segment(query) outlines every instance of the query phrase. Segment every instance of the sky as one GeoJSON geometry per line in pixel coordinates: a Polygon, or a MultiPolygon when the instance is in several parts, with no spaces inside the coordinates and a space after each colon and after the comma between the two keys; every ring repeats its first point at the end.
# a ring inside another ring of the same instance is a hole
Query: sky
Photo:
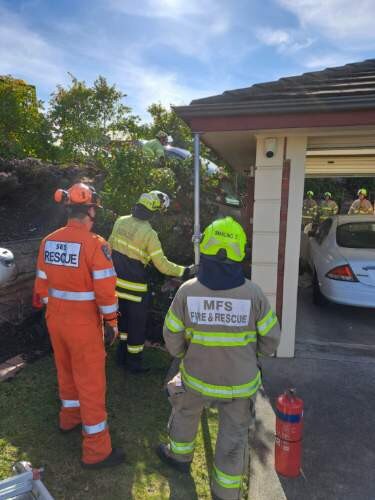
{"type": "Polygon", "coordinates": [[[147,107],[154,102],[159,102],[166,106],[188,104],[194,99],[222,93],[226,90],[247,87],[253,84],[375,57],[375,0],[29,0],[0,0],[0,74],[10,74],[36,86],[38,98],[43,100],[47,108],[50,96],[58,84],[69,85],[69,73],[91,85],[98,75],[103,75],[127,95],[123,102],[144,119],[148,120],[147,107]]]}

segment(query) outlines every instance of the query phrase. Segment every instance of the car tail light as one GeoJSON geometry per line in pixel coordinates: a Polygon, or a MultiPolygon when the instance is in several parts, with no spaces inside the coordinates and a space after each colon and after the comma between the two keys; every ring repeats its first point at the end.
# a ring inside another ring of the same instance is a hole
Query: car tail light
{"type": "Polygon", "coordinates": [[[334,268],[328,272],[326,273],[326,277],[330,278],[331,279],[352,282],[358,282],[358,280],[349,265],[343,265],[334,268]]]}

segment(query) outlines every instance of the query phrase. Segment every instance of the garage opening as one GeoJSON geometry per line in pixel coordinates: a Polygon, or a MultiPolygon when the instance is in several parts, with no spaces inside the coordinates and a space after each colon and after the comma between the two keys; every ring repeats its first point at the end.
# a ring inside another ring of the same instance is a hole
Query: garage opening
{"type": "Polygon", "coordinates": [[[345,144],[338,139],[332,148],[332,138],[322,139],[310,139],[306,156],[304,198],[308,190],[314,193],[313,198],[320,207],[325,195],[328,191],[338,206],[338,216],[325,218],[320,209],[314,224],[301,228],[300,271],[298,293],[296,333],[296,356],[340,359],[356,355],[368,360],[375,355],[374,320],[375,294],[375,214],[347,216],[359,189],[364,187],[367,191],[367,198],[374,209],[375,191],[375,150],[369,146],[369,139],[361,136],[360,141],[356,138],[356,144],[345,144]]]}

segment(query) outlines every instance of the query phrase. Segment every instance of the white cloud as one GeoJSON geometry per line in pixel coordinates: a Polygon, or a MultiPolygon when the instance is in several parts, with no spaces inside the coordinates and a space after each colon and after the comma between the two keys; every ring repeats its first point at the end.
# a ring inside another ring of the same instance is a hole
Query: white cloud
{"type": "MultiPolygon", "coordinates": [[[[134,2],[134,0],[109,0],[108,6],[126,14],[148,17],[176,19],[184,19],[186,16],[197,15],[201,12],[201,3],[197,0],[192,0],[188,1],[184,0],[146,0],[142,2],[134,2]]],[[[211,0],[208,1],[211,5],[211,0]]]]}
{"type": "Polygon", "coordinates": [[[340,43],[353,42],[375,41],[374,18],[375,20],[375,4],[374,0],[277,0],[280,5],[295,14],[298,18],[303,29],[307,29],[312,27],[320,31],[322,35],[334,41],[340,39],[340,43]]]}
{"type": "Polygon", "coordinates": [[[293,53],[306,48],[313,44],[313,38],[308,38],[302,33],[301,33],[279,29],[275,29],[268,27],[264,27],[256,29],[256,38],[264,45],[276,47],[280,53],[293,53]]]}
{"type": "Polygon", "coordinates": [[[156,102],[160,102],[164,106],[189,104],[191,100],[207,95],[211,95],[221,91],[224,89],[214,86],[210,87],[198,86],[191,86],[181,83],[176,73],[166,71],[161,69],[146,67],[136,62],[127,61],[119,64],[114,70],[116,81],[120,81],[125,86],[130,98],[130,103],[137,113],[139,113],[143,119],[150,119],[146,112],[149,105],[156,102]]]}
{"type": "Polygon", "coordinates": [[[185,56],[190,56],[203,61],[208,61],[210,56],[217,47],[216,40],[228,34],[231,28],[231,11],[225,3],[214,0],[147,0],[137,3],[132,0],[110,0],[107,6],[110,10],[119,12],[123,14],[140,16],[158,23],[157,30],[151,30],[150,35],[153,46],[162,45],[170,48],[185,56]]]}
{"type": "Polygon", "coordinates": [[[66,76],[61,68],[61,62],[62,56],[61,52],[37,33],[31,30],[23,21],[23,20],[0,5],[0,74],[8,74],[25,79],[32,84],[38,84],[38,87],[49,88],[64,80],[66,76]]]}
{"type": "Polygon", "coordinates": [[[271,46],[278,46],[290,43],[291,39],[290,35],[287,31],[281,30],[274,30],[271,28],[260,28],[256,30],[256,35],[259,41],[260,41],[266,45],[271,46]]]}

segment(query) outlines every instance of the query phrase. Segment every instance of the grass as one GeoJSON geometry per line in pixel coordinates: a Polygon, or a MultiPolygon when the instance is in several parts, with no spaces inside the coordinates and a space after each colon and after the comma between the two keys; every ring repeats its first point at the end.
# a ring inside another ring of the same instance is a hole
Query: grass
{"type": "Polygon", "coordinates": [[[171,408],[162,390],[163,380],[171,359],[165,352],[146,350],[146,362],[154,369],[149,374],[138,377],[129,375],[125,377],[123,371],[115,366],[113,351],[109,354],[107,368],[107,406],[113,446],[123,446],[127,454],[127,463],[112,470],[86,471],[80,467],[80,455],[81,437],[79,431],[65,436],[60,434],[57,427],[59,406],[55,368],[51,357],[47,357],[28,366],[12,381],[0,384],[0,479],[9,477],[13,463],[18,460],[28,460],[36,467],[45,466],[44,482],[56,500],[107,499],[161,500],[168,499],[179,500],[210,499],[209,473],[212,469],[212,460],[218,422],[216,410],[210,409],[203,419],[197,437],[197,446],[190,476],[177,473],[160,463],[154,452],[158,443],[167,441],[166,426],[171,408]]]}

